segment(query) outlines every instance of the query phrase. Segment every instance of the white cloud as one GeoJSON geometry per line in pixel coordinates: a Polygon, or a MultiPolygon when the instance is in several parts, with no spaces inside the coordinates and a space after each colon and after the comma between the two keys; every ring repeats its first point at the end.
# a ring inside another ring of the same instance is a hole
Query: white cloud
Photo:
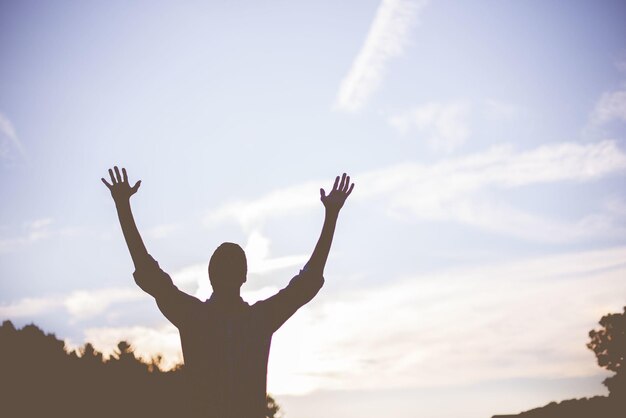
{"type": "Polygon", "coordinates": [[[484,192],[496,189],[509,189],[532,184],[544,184],[562,181],[588,181],[613,173],[626,170],[626,156],[611,140],[599,143],[582,145],[569,143],[545,146],[521,153],[514,153],[511,148],[503,147],[493,148],[489,152],[442,162],[429,167],[410,165],[392,168],[386,172],[372,173],[371,177],[397,179],[394,185],[388,185],[390,213],[403,215],[418,220],[452,221],[522,238],[558,242],[606,235],[617,236],[624,230],[615,223],[624,225],[609,212],[589,215],[573,224],[540,217],[509,206],[504,202],[492,201],[484,192]]]}
{"type": "Polygon", "coordinates": [[[145,297],[144,293],[137,288],[104,288],[106,289],[88,290],[76,290],[67,295],[53,295],[37,298],[26,298],[4,305],[0,306],[0,317],[9,318],[30,317],[47,314],[63,308],[69,313],[73,320],[81,320],[95,316],[103,313],[113,305],[124,302],[138,300],[145,297]]]}
{"type": "Polygon", "coordinates": [[[251,201],[235,201],[222,206],[216,210],[211,212],[205,216],[203,222],[207,227],[231,219],[236,219],[247,231],[255,227],[266,218],[273,217],[278,217],[294,211],[306,209],[312,206],[318,201],[312,202],[310,196],[319,196],[319,183],[315,182],[309,182],[292,187],[276,190],[258,199],[251,201]]]}
{"type": "Polygon", "coordinates": [[[303,393],[318,389],[333,390],[384,389],[460,385],[495,379],[534,378],[557,378],[594,375],[598,370],[593,355],[585,346],[588,331],[606,312],[621,311],[626,285],[624,281],[626,248],[615,248],[605,250],[561,255],[469,269],[446,271],[398,281],[392,279],[389,284],[324,298],[327,303],[313,302],[293,317],[274,337],[268,389],[274,393],[303,393]]]}
{"type": "Polygon", "coordinates": [[[33,221],[27,222],[26,225],[29,229],[34,230],[38,230],[48,226],[52,224],[52,222],[53,222],[51,218],[42,218],[33,221]]]}
{"type": "MultiPolygon", "coordinates": [[[[249,235],[244,248],[248,264],[248,276],[257,275],[264,276],[268,274],[290,268],[294,269],[294,274],[307,262],[309,254],[298,254],[276,257],[271,257],[270,246],[270,240],[258,230],[254,230],[249,235]]],[[[187,266],[171,274],[173,282],[182,288],[195,288],[193,295],[201,300],[209,298],[212,292],[208,274],[208,261],[187,266]]],[[[263,296],[268,297],[277,291],[279,287],[265,286],[260,289],[249,291],[245,285],[242,291],[246,301],[252,302],[258,300],[263,296]]]]}
{"type": "Polygon", "coordinates": [[[378,88],[381,83],[388,60],[402,54],[406,46],[410,28],[423,8],[427,5],[428,1],[422,0],[382,0],[364,43],[349,71],[341,83],[335,105],[337,109],[354,112],[362,108],[368,100],[370,95],[378,88]]]}
{"type": "Polygon", "coordinates": [[[249,273],[254,274],[264,274],[281,269],[299,266],[303,267],[305,263],[308,259],[308,255],[302,254],[270,258],[270,240],[264,236],[257,229],[250,234],[247,244],[244,249],[246,253],[248,262],[249,273]]]}
{"type": "Polygon", "coordinates": [[[34,243],[52,236],[52,232],[49,227],[53,222],[51,218],[43,218],[24,223],[22,235],[15,237],[0,238],[0,253],[7,252],[15,248],[34,243]]]}
{"type": "Polygon", "coordinates": [[[138,300],[146,296],[145,294],[137,288],[112,288],[110,289],[102,289],[94,291],[85,291],[83,290],[75,291],[65,298],[63,305],[72,316],[77,319],[84,319],[98,315],[106,311],[111,305],[131,301],[138,300]]]}
{"type": "Polygon", "coordinates": [[[26,153],[22,144],[12,123],[4,114],[0,113],[0,159],[11,159],[11,150],[15,148],[23,158],[26,158],[26,153]]]}
{"type": "Polygon", "coordinates": [[[50,297],[34,298],[28,297],[15,302],[0,306],[0,318],[13,318],[26,317],[26,318],[45,314],[62,307],[63,302],[60,298],[50,297]]]}
{"type": "Polygon", "coordinates": [[[179,225],[175,224],[160,224],[148,229],[144,233],[146,237],[156,239],[160,239],[169,237],[173,234],[179,229],[179,225]]]}
{"type": "Polygon", "coordinates": [[[556,243],[571,242],[600,237],[619,237],[625,234],[626,230],[621,224],[620,220],[626,219],[625,215],[615,216],[611,212],[593,214],[586,216],[579,220],[572,222],[565,222],[553,219],[547,219],[540,216],[525,212],[505,204],[493,201],[483,196],[460,198],[450,201],[441,202],[435,206],[426,205],[418,199],[408,199],[397,202],[397,206],[393,211],[401,216],[407,214],[415,218],[442,221],[448,220],[476,227],[501,234],[531,240],[556,243]]]}
{"type": "Polygon", "coordinates": [[[447,152],[451,152],[465,143],[470,133],[469,121],[470,107],[468,103],[461,101],[456,101],[448,103],[429,103],[395,115],[388,119],[389,124],[401,134],[406,135],[414,131],[424,137],[431,148],[447,152]]]}
{"type": "MultiPolygon", "coordinates": [[[[49,218],[42,218],[31,221],[24,222],[19,231],[11,236],[0,236],[0,254],[12,251],[23,247],[29,245],[55,237],[67,238],[71,237],[75,237],[86,232],[85,228],[79,227],[55,227],[53,219],[49,218]]],[[[0,231],[12,229],[4,226],[0,231]]]]}
{"type": "Polygon", "coordinates": [[[604,92],[598,101],[592,113],[591,120],[593,124],[600,125],[616,120],[626,121],[626,90],[616,90],[618,91],[604,92]]]}
{"type": "MultiPolygon", "coordinates": [[[[483,152],[456,158],[445,159],[433,164],[408,163],[353,175],[357,186],[350,200],[370,200],[383,198],[393,216],[407,216],[411,219],[457,222],[523,238],[555,240],[562,241],[609,234],[618,234],[623,228],[616,228],[612,221],[619,213],[612,211],[592,214],[572,224],[538,217],[509,206],[504,202],[490,200],[485,194],[493,190],[511,189],[533,184],[547,184],[567,181],[586,182],[626,170],[626,156],[612,140],[587,144],[565,143],[542,146],[528,151],[517,152],[510,146],[495,147],[483,152]]],[[[248,231],[268,218],[282,216],[286,213],[316,207],[318,190],[323,181],[315,181],[272,192],[255,200],[227,204],[209,213],[205,219],[208,224],[230,220],[238,222],[248,231]]]]}
{"type": "Polygon", "coordinates": [[[442,102],[432,102],[410,108],[410,109],[395,113],[387,118],[387,122],[402,136],[416,136],[421,140],[425,140],[432,149],[440,151],[449,152],[456,150],[466,142],[471,133],[471,117],[474,112],[490,122],[506,120],[510,120],[520,115],[520,109],[513,104],[494,99],[485,99],[478,103],[471,103],[467,100],[457,99],[452,101],[442,102]]]}

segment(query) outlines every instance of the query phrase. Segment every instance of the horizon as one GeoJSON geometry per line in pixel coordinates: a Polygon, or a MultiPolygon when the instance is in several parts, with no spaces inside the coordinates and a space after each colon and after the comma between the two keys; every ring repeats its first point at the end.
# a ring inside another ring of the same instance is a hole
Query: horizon
{"type": "Polygon", "coordinates": [[[626,306],[626,26],[626,5],[617,0],[560,2],[369,0],[357,2],[194,2],[188,3],[148,2],[89,4],[66,0],[38,5],[0,2],[0,48],[7,64],[0,68],[0,252],[0,321],[11,320],[18,328],[31,322],[76,348],[88,341],[105,354],[125,339],[144,357],[162,352],[167,366],[182,360],[178,330],[160,314],[153,299],[138,288],[110,194],[100,181],[114,165],[127,168],[130,182],[143,181],[131,204],[146,247],[181,289],[203,300],[211,296],[207,270],[210,255],[221,242],[237,242],[247,253],[249,271],[241,295],[250,304],[281,290],[308,260],[324,220],[319,188],[330,189],[336,175],[347,172],[357,185],[341,212],[321,291],[273,336],[267,387],[289,417],[377,417],[384,413],[398,417],[471,418],[518,412],[563,399],[608,393],[600,382],[607,376],[585,345],[601,317],[626,306]]]}

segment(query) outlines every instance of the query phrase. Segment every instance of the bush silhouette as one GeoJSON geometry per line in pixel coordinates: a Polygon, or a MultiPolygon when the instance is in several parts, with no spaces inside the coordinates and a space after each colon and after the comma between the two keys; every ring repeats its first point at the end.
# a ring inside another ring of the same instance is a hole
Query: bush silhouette
{"type": "MultiPolygon", "coordinates": [[[[56,338],[54,334],[46,334],[35,325],[27,325],[17,330],[10,321],[4,321],[0,329],[0,416],[13,417],[61,416],[68,417],[189,417],[195,415],[187,400],[189,389],[183,364],[168,371],[160,369],[161,357],[156,355],[150,362],[145,362],[135,356],[132,346],[124,341],[119,342],[113,356],[107,359],[89,343],[75,351],[69,352],[65,350],[64,342],[56,338]]],[[[277,418],[280,409],[273,398],[268,396],[266,418],[277,418]]]]}
{"type": "Polygon", "coordinates": [[[586,346],[594,351],[598,361],[598,365],[614,372],[614,375],[604,380],[603,383],[609,390],[611,397],[622,399],[626,399],[626,373],[624,370],[624,363],[626,359],[626,306],[623,313],[618,313],[608,314],[602,317],[599,323],[602,327],[600,330],[593,330],[588,333],[592,341],[586,346]]]}

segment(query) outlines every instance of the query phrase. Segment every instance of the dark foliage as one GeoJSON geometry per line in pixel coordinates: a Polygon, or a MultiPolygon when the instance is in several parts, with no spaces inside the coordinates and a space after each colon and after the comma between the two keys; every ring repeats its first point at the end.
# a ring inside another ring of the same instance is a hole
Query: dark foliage
{"type": "Polygon", "coordinates": [[[516,415],[497,415],[492,418],[520,417],[525,418],[620,418],[626,417],[626,383],[625,372],[623,367],[626,356],[626,307],[624,307],[624,313],[608,314],[602,317],[599,324],[603,327],[599,330],[593,330],[588,333],[591,340],[586,346],[595,352],[599,365],[616,373],[603,381],[610,393],[609,397],[599,396],[589,398],[565,400],[559,403],[553,402],[545,406],[520,413],[516,415]]]}
{"type": "MultiPolygon", "coordinates": [[[[178,366],[169,372],[159,369],[160,357],[156,357],[148,364],[136,357],[131,346],[123,341],[118,344],[115,355],[106,359],[88,343],[76,352],[67,352],[64,348],[64,342],[56,338],[54,334],[46,334],[33,324],[17,330],[10,321],[5,321],[0,328],[0,416],[13,417],[155,417],[187,417],[195,415],[189,408],[187,381],[184,366],[178,366]]],[[[280,408],[272,398],[268,396],[267,418],[276,418],[280,408]]]]}
{"type": "Polygon", "coordinates": [[[620,313],[608,314],[602,317],[599,323],[602,327],[600,330],[592,330],[589,334],[591,341],[586,346],[595,352],[599,366],[603,367],[616,373],[614,375],[606,379],[602,382],[608,387],[611,397],[617,397],[626,399],[626,372],[624,368],[624,364],[626,357],[626,307],[624,307],[624,312],[620,313]]]}

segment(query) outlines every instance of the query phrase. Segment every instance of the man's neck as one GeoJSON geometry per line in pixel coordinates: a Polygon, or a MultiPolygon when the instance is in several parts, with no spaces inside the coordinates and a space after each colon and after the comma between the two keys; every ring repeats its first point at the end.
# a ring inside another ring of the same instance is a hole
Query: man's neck
{"type": "Polygon", "coordinates": [[[240,288],[232,291],[214,291],[210,299],[221,304],[238,304],[242,302],[242,299],[240,295],[240,288]]]}

